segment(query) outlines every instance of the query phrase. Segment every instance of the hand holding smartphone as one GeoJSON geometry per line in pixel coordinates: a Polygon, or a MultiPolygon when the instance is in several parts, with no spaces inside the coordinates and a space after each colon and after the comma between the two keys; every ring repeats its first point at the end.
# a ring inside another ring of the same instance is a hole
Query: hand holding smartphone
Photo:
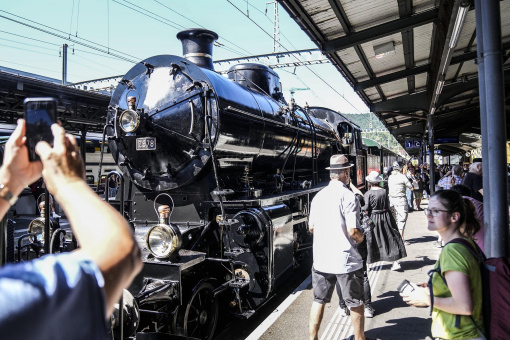
{"type": "Polygon", "coordinates": [[[405,279],[402,282],[398,287],[397,289],[401,294],[405,295],[409,295],[415,290],[414,288],[409,281],[405,279]]]}
{"type": "Polygon", "coordinates": [[[26,98],[24,102],[24,118],[26,122],[26,145],[28,149],[29,159],[32,162],[40,160],[39,156],[36,154],[35,149],[36,144],[40,141],[46,141],[53,147],[53,135],[51,129],[52,124],[56,123],[57,109],[57,101],[53,98],[26,98]]]}

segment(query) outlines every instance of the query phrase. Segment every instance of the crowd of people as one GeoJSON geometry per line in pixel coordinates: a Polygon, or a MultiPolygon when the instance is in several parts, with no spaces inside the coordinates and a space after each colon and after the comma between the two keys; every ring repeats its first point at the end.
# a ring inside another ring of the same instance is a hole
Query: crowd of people
{"type": "Polygon", "coordinates": [[[482,290],[480,266],[478,259],[459,240],[466,242],[483,252],[483,202],[477,198],[476,192],[483,196],[481,159],[475,159],[466,177],[464,167],[459,165],[440,167],[434,183],[436,191],[430,196],[430,179],[427,165],[415,166],[396,162],[382,175],[373,170],[366,178],[369,189],[362,197],[350,183],[350,167],[354,166],[345,155],[333,155],[330,161],[330,183],[316,195],[311,204],[309,227],[314,236],[313,250],[314,258],[312,271],[313,301],[310,314],[309,335],[310,340],[317,339],[325,307],[330,301],[336,286],[341,315],[350,315],[355,332],[348,340],[360,340],[369,339],[364,332],[364,321],[366,317],[374,317],[375,311],[372,305],[369,283],[367,277],[367,264],[383,261],[393,262],[391,270],[402,270],[399,260],[407,256],[405,246],[410,244],[405,240],[404,234],[408,213],[413,210],[426,212],[428,230],[435,231],[439,234],[442,250],[432,272],[429,286],[424,283],[412,283],[413,290],[401,293],[403,300],[411,306],[432,306],[432,334],[435,339],[461,339],[484,340],[484,322],[481,308],[482,290]],[[429,199],[427,208],[421,209],[421,201],[424,195],[429,199]],[[369,224],[364,215],[370,218],[369,224]]]}

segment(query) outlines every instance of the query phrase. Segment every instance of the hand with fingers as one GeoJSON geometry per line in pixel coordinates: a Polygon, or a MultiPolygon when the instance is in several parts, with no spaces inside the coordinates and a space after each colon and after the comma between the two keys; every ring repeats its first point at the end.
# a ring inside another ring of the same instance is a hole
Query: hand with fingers
{"type": "Polygon", "coordinates": [[[54,144],[53,148],[47,143],[43,141],[39,142],[36,146],[36,153],[40,156],[43,167],[42,174],[45,180],[48,190],[56,196],[59,194],[58,189],[64,187],[68,184],[84,181],[85,177],[85,170],[83,161],[78,150],[76,140],[72,135],[66,134],[64,129],[59,124],[53,124],[51,128],[54,136],[54,144]]]}
{"type": "Polygon", "coordinates": [[[25,187],[34,182],[41,176],[42,169],[42,165],[40,161],[30,162],[28,156],[28,149],[26,145],[25,146],[26,138],[25,134],[26,128],[25,120],[19,118],[16,128],[5,145],[3,166],[0,169],[0,177],[2,184],[9,187],[10,191],[14,194],[19,194],[25,187]]]}
{"type": "Polygon", "coordinates": [[[415,288],[412,292],[408,294],[404,294],[400,293],[402,297],[404,302],[405,302],[409,305],[417,307],[423,307],[430,306],[430,292],[428,287],[426,283],[420,283],[416,284],[412,283],[410,284],[415,288]]]}

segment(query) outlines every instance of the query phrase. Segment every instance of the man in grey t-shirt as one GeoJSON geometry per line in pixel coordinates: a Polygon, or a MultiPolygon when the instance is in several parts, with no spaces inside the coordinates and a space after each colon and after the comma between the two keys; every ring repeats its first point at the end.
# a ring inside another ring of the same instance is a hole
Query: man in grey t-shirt
{"type": "MultiPolygon", "coordinates": [[[[404,231],[408,214],[409,207],[406,195],[406,187],[412,191],[414,190],[409,180],[402,172],[402,165],[398,162],[393,162],[393,171],[388,180],[390,208],[396,221],[403,241],[404,241],[404,231]]],[[[398,262],[395,262],[393,270],[397,270],[400,269],[398,262]]],[[[407,245],[410,243],[406,242],[404,243],[407,245]]]]}

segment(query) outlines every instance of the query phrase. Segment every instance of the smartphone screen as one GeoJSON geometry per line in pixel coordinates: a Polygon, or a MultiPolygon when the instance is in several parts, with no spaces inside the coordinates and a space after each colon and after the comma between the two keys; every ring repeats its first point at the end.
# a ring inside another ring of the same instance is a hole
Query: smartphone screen
{"type": "Polygon", "coordinates": [[[29,161],[34,161],[39,160],[39,156],[35,152],[35,146],[40,141],[45,141],[52,145],[53,145],[53,136],[51,130],[51,125],[56,122],[57,101],[52,98],[27,98],[24,102],[26,126],[26,135],[27,139],[26,144],[28,148],[29,156],[29,161]]]}

